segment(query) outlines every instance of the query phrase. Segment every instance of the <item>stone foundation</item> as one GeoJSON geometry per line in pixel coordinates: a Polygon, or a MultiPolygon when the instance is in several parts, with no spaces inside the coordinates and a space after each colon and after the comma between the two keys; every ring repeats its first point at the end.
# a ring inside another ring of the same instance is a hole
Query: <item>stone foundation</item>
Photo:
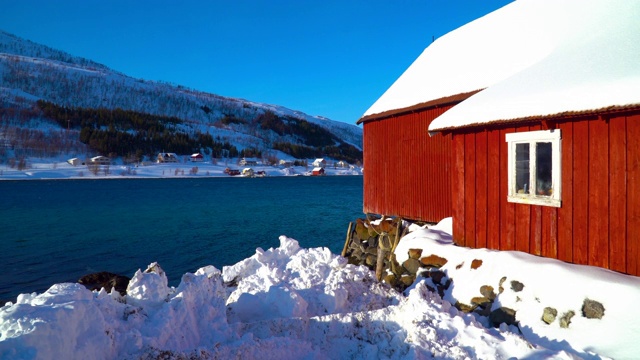
{"type": "MultiPolygon", "coordinates": [[[[446,272],[440,270],[449,260],[435,254],[423,254],[423,249],[409,249],[407,260],[400,264],[396,261],[394,252],[402,237],[406,233],[408,225],[399,218],[384,218],[375,220],[359,219],[354,223],[350,223],[344,248],[342,254],[352,264],[366,266],[376,273],[378,280],[386,283],[401,292],[413,284],[417,277],[425,278],[427,287],[430,291],[438,293],[443,299],[453,282],[446,272]]],[[[487,317],[490,325],[497,327],[502,323],[518,326],[516,310],[501,306],[496,301],[501,294],[506,291],[521,293],[526,285],[516,280],[508,281],[505,275],[499,281],[497,291],[490,285],[479,285],[478,295],[471,299],[458,301],[454,305],[458,310],[487,317]]],[[[578,312],[570,310],[560,316],[555,308],[547,306],[541,315],[540,321],[551,325],[559,317],[559,327],[568,328],[572,319],[578,312]]],[[[582,316],[588,319],[601,319],[605,311],[604,306],[596,301],[585,299],[581,310],[582,316]]],[[[483,260],[473,259],[469,268],[473,270],[483,267],[483,260]]],[[[458,264],[455,269],[460,269],[464,264],[458,264]]]]}

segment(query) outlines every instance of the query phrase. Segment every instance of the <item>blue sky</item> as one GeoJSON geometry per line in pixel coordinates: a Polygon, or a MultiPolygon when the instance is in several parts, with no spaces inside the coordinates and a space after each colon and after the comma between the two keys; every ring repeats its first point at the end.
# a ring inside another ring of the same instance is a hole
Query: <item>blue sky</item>
{"type": "Polygon", "coordinates": [[[224,1],[112,0],[76,0],[62,1],[0,0],[0,29],[21,37],[95,61],[135,78],[164,81],[211,93],[278,105],[354,124],[435,38],[505,5],[512,0],[347,0],[341,1],[273,0],[269,1],[231,0],[224,1]]]}

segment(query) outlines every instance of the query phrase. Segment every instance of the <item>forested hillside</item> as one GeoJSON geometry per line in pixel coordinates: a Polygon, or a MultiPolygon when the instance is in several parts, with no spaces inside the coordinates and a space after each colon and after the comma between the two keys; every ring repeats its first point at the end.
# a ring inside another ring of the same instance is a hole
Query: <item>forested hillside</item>
{"type": "Polygon", "coordinates": [[[0,31],[0,158],[7,158],[9,150],[16,156],[51,156],[56,153],[100,154],[136,158],[151,156],[160,151],[187,153],[201,151],[215,157],[254,156],[283,153],[296,157],[313,157],[326,156],[355,163],[361,160],[362,130],[357,126],[308,115],[276,105],[261,104],[241,99],[223,97],[175,85],[131,78],[90,60],[79,58],[0,31]],[[30,141],[26,138],[37,138],[41,141],[30,141]]]}

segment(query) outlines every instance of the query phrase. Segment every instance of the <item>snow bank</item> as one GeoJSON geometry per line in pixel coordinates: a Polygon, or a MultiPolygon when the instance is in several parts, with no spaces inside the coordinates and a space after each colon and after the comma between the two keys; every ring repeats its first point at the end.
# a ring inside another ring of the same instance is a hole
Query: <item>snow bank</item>
{"type": "Polygon", "coordinates": [[[567,359],[611,357],[628,358],[640,351],[640,346],[634,342],[638,335],[639,310],[630,306],[640,301],[640,279],[593,268],[575,266],[513,252],[500,253],[481,249],[473,250],[453,246],[447,236],[451,224],[441,223],[437,228],[415,230],[399,243],[397,253],[399,257],[410,248],[423,248],[423,254],[436,253],[450,260],[444,268],[455,283],[443,299],[428,290],[426,280],[416,282],[404,296],[377,281],[368,269],[347,264],[346,260],[324,248],[302,249],[296,240],[281,236],[279,248],[257,249],[254,255],[221,271],[210,265],[184,275],[177,288],[167,286],[166,275],[157,262],[135,273],[124,297],[116,292],[91,292],[78,284],[56,284],[42,294],[21,294],[15,302],[0,308],[0,359],[38,359],[187,358],[198,359],[233,358],[324,359],[360,358],[411,359],[440,358],[446,359],[547,358],[567,359]],[[520,281],[525,285],[517,300],[509,290],[499,295],[499,303],[516,307],[522,335],[516,327],[487,328],[485,318],[460,312],[450,304],[474,294],[479,284],[496,284],[502,276],[520,281]],[[575,317],[569,329],[560,329],[557,324],[546,325],[539,320],[541,306],[554,305],[561,311],[578,308],[585,296],[602,301],[607,310],[602,320],[575,317]],[[481,267],[470,271],[468,264],[475,258],[484,260],[481,267]]]}
{"type": "Polygon", "coordinates": [[[554,349],[561,349],[566,342],[573,348],[623,359],[634,358],[640,351],[640,345],[636,343],[640,335],[640,286],[640,278],[622,274],[601,268],[567,263],[516,251],[499,251],[452,246],[450,242],[442,239],[443,229],[450,232],[450,219],[446,219],[436,227],[429,229],[418,229],[404,237],[396,249],[396,256],[399,264],[408,259],[408,249],[422,249],[422,258],[433,254],[449,260],[441,269],[454,283],[445,293],[444,299],[451,303],[461,302],[469,305],[472,298],[481,296],[479,288],[484,285],[492,286],[497,291],[502,285],[505,291],[498,294],[493,309],[503,306],[517,311],[516,319],[525,338],[533,343],[554,349]],[[572,318],[569,328],[562,328],[557,320],[548,325],[541,320],[545,307],[552,307],[558,311],[558,317],[572,310],[576,315],[572,318]],[[601,319],[588,319],[582,316],[582,306],[585,299],[596,300],[605,306],[605,316],[601,319]],[[520,292],[512,289],[511,281],[519,282],[525,286],[520,292]],[[474,270],[471,265],[474,260],[481,260],[483,264],[474,270]]]}
{"type": "Polygon", "coordinates": [[[157,264],[152,264],[148,273],[137,272],[124,298],[114,291],[110,295],[104,291],[92,293],[79,284],[56,284],[42,294],[20,295],[15,305],[8,305],[0,308],[0,359],[107,359],[120,358],[154,349],[170,349],[176,351],[188,351],[195,348],[215,343],[216,339],[235,339],[225,320],[225,297],[220,272],[211,267],[202,268],[194,274],[185,273],[178,288],[167,288],[165,275],[157,264]]]}
{"type": "Polygon", "coordinates": [[[328,248],[300,249],[297,241],[281,236],[281,247],[267,251],[258,248],[255,255],[232,266],[223,268],[224,281],[239,282],[230,294],[227,300],[230,322],[249,322],[287,317],[306,318],[328,314],[379,309],[397,302],[394,292],[376,281],[374,276],[367,268],[348,265],[346,259],[332,254],[328,248]]]}

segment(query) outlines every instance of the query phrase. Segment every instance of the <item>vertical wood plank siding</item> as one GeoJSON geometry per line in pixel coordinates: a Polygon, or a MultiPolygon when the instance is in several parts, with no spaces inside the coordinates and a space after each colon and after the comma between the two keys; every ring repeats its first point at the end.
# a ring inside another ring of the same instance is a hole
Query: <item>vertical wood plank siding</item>
{"type": "Polygon", "coordinates": [[[487,231],[487,243],[486,247],[496,249],[500,248],[500,203],[491,200],[499,197],[500,191],[500,156],[501,146],[489,146],[489,144],[498,144],[500,141],[500,131],[495,129],[487,131],[487,150],[488,154],[487,177],[487,231]]]}
{"type": "Polygon", "coordinates": [[[634,271],[636,275],[640,275],[640,114],[627,118],[626,124],[627,146],[626,150],[627,162],[627,193],[626,210],[627,214],[626,219],[627,230],[626,237],[626,266],[627,272],[634,271]]]}
{"type": "Polygon", "coordinates": [[[593,117],[561,122],[556,125],[561,130],[562,166],[562,207],[553,207],[508,203],[507,198],[507,145],[504,138],[507,133],[540,130],[539,124],[510,128],[506,127],[455,131],[452,140],[452,174],[453,234],[455,242],[463,246],[488,248],[502,250],[517,250],[574,263],[598,266],[640,277],[640,114],[628,115],[615,114],[608,117],[593,117]]]}
{"type": "Polygon", "coordinates": [[[476,204],[477,196],[475,184],[476,178],[475,134],[471,134],[465,138],[465,172],[464,185],[463,189],[465,194],[474,194],[474,196],[467,198],[465,197],[464,207],[465,215],[465,245],[471,247],[475,247],[477,237],[476,228],[476,204]],[[474,165],[472,166],[466,166],[466,161],[474,165]]]}
{"type": "Polygon", "coordinates": [[[408,219],[430,222],[437,222],[452,215],[451,196],[451,135],[429,137],[428,128],[431,121],[449,108],[449,107],[433,108],[413,113],[399,115],[384,119],[365,122],[363,126],[364,140],[364,183],[363,206],[364,212],[389,216],[398,216],[408,219]]]}

